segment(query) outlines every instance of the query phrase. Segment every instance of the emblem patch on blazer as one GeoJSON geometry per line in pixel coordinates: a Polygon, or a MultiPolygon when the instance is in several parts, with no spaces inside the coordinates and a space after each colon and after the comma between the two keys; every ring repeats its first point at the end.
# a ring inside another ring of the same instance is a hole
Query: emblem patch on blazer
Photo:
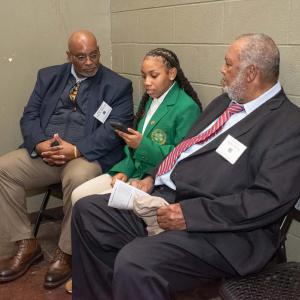
{"type": "Polygon", "coordinates": [[[167,139],[167,135],[163,130],[156,128],[158,129],[154,129],[151,134],[151,139],[155,142],[161,145],[165,144],[167,139]]]}

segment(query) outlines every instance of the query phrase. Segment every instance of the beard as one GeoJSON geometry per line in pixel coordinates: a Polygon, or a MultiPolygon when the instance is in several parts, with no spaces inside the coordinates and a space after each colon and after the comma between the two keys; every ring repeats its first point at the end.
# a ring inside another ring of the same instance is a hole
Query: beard
{"type": "Polygon", "coordinates": [[[223,92],[227,93],[229,98],[234,101],[239,102],[242,100],[245,94],[246,87],[245,82],[245,74],[244,70],[241,69],[237,75],[235,79],[231,84],[230,86],[225,85],[223,88],[223,92]]]}

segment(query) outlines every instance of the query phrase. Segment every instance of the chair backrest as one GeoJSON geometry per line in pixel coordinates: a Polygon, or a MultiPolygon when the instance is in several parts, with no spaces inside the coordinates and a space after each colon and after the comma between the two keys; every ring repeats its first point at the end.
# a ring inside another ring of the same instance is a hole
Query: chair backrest
{"type": "Polygon", "coordinates": [[[264,270],[260,273],[249,275],[241,279],[234,279],[226,281],[222,286],[220,290],[220,295],[223,300],[244,300],[273,299],[300,299],[300,262],[290,262],[288,263],[278,264],[264,270]]]}

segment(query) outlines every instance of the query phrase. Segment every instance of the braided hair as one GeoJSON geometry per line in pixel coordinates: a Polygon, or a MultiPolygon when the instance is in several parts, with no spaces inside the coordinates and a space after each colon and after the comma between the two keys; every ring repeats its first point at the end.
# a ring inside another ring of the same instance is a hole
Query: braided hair
{"type": "MultiPolygon", "coordinates": [[[[177,74],[175,78],[180,88],[181,88],[197,103],[202,111],[202,105],[199,99],[197,94],[184,74],[180,66],[180,63],[175,53],[170,50],[163,48],[158,48],[151,50],[145,54],[145,58],[150,56],[153,57],[161,57],[163,60],[163,62],[168,70],[172,68],[177,68],[177,74]]],[[[134,128],[136,128],[139,121],[143,116],[145,112],[145,107],[147,102],[150,96],[145,92],[142,97],[138,110],[135,116],[134,124],[134,128]]]]}

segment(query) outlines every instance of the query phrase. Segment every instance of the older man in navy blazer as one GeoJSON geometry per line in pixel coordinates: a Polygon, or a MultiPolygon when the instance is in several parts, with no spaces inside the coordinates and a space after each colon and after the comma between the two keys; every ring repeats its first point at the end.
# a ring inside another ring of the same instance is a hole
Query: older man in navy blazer
{"type": "Polygon", "coordinates": [[[49,185],[62,182],[64,219],[62,225],[62,230],[57,251],[45,277],[44,287],[53,288],[61,284],[71,276],[71,247],[70,222],[72,205],[70,199],[73,189],[82,183],[108,170],[123,157],[123,146],[121,141],[115,134],[109,124],[110,120],[120,121],[129,127],[133,118],[132,83],[99,63],[100,54],[96,39],[91,32],[83,30],[72,34],[69,39],[67,55],[70,63],[46,68],[39,71],[37,81],[21,120],[21,128],[24,140],[23,147],[0,157],[0,210],[2,214],[0,222],[1,237],[17,243],[17,252],[13,257],[0,261],[0,282],[5,282],[13,280],[25,273],[32,264],[42,258],[41,248],[33,237],[30,222],[26,213],[25,204],[25,192],[30,189],[49,185]]]}

